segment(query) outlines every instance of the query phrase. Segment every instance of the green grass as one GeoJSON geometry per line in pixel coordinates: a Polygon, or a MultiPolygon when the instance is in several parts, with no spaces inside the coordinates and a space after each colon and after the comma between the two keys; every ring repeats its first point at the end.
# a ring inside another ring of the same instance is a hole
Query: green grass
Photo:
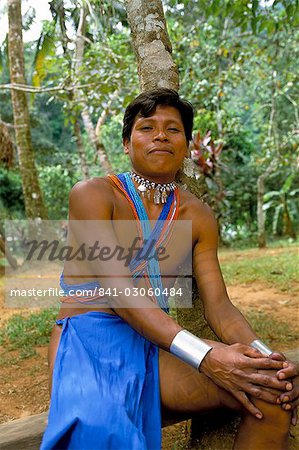
{"type": "Polygon", "coordinates": [[[5,350],[2,356],[2,362],[5,362],[7,353],[14,350],[18,350],[19,354],[17,358],[21,359],[36,355],[35,347],[46,345],[49,343],[50,334],[58,312],[56,308],[50,308],[52,309],[47,309],[27,315],[22,315],[20,314],[12,316],[0,330],[0,343],[5,349],[5,350]]]}
{"type": "Polygon", "coordinates": [[[260,256],[255,257],[247,256],[245,251],[243,257],[241,252],[241,258],[236,258],[233,251],[231,255],[231,262],[229,259],[228,254],[222,253],[225,255],[225,259],[220,263],[226,284],[241,284],[255,282],[265,282],[282,291],[292,291],[294,288],[294,283],[298,281],[298,253],[295,251],[286,249],[284,251],[275,255],[264,254],[262,250],[260,256]]]}
{"type": "Polygon", "coordinates": [[[262,312],[258,312],[252,311],[245,314],[246,318],[261,340],[262,340],[268,343],[270,347],[277,348],[282,344],[286,345],[289,343],[293,343],[299,339],[298,332],[295,327],[291,327],[289,323],[275,320],[270,316],[262,312]]]}

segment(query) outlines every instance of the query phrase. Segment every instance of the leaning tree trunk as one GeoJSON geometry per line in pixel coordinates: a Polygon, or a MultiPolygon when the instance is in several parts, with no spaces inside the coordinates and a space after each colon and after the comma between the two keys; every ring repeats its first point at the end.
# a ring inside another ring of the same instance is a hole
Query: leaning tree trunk
{"type": "MultiPolygon", "coordinates": [[[[110,163],[104,147],[97,134],[91,118],[87,104],[83,92],[79,89],[75,89],[75,98],[81,109],[81,114],[86,132],[90,142],[94,148],[98,157],[101,167],[106,174],[112,172],[112,167],[110,163]]],[[[80,18],[77,30],[75,54],[75,71],[77,79],[80,75],[80,70],[82,66],[83,60],[85,41],[87,8],[84,1],[80,9],[80,18]]]]}
{"type": "Polygon", "coordinates": [[[179,86],[179,79],[177,67],[173,60],[171,43],[168,34],[162,4],[160,0],[149,1],[145,0],[125,0],[128,20],[131,30],[134,50],[137,58],[139,79],[142,92],[156,87],[166,87],[178,90],[179,86]]]}
{"type": "MultiPolygon", "coordinates": [[[[172,57],[172,49],[168,33],[161,0],[150,1],[142,0],[125,0],[128,20],[131,28],[133,45],[136,54],[138,66],[138,71],[141,89],[143,91],[159,87],[167,87],[178,91],[179,85],[178,71],[172,57]]],[[[194,308],[177,311],[179,323],[194,332],[201,332],[202,328],[206,329],[206,323],[201,312],[197,293],[194,289],[193,296],[193,304],[194,308]]],[[[202,197],[204,192],[203,183],[198,183],[193,176],[193,161],[190,159],[185,163],[186,171],[181,170],[177,179],[180,184],[187,188],[198,197],[202,197]]]]}
{"type": "Polygon", "coordinates": [[[83,177],[84,181],[89,179],[89,168],[86,159],[82,137],[81,133],[79,120],[78,116],[76,116],[74,122],[74,131],[77,148],[80,162],[81,170],[83,177]]]}
{"type": "MultiPolygon", "coordinates": [[[[127,11],[128,21],[131,27],[132,33],[133,46],[137,57],[140,86],[143,91],[158,87],[165,87],[177,90],[179,85],[178,71],[172,58],[170,41],[168,35],[161,0],[150,1],[140,0],[125,0],[127,11]]],[[[209,449],[209,440],[213,437],[216,449],[221,447],[221,443],[226,442],[232,443],[233,439],[231,431],[235,432],[235,422],[230,418],[228,422],[222,423],[222,419],[217,415],[210,418],[209,422],[213,424],[212,429],[205,426],[202,419],[192,421],[192,448],[209,449]],[[214,431],[219,424],[221,428],[220,433],[214,431]]],[[[202,303],[194,280],[192,295],[192,308],[186,309],[177,309],[177,318],[180,325],[197,335],[204,338],[217,339],[204,318],[202,303]]],[[[176,179],[184,187],[201,199],[206,193],[203,181],[197,181],[193,175],[193,161],[189,158],[185,161],[184,170],[180,171],[176,179]]]]}
{"type": "MultiPolygon", "coordinates": [[[[25,203],[26,214],[28,218],[32,218],[39,217],[44,219],[48,217],[43,201],[41,190],[39,185],[38,176],[35,164],[31,137],[29,115],[26,93],[13,89],[11,91],[15,131],[20,171],[22,180],[22,185],[25,203]]],[[[23,48],[22,31],[21,0],[8,0],[8,16],[9,20],[8,47],[9,56],[10,78],[12,84],[25,84],[24,52],[23,48]]]]}
{"type": "Polygon", "coordinates": [[[277,161],[273,160],[272,161],[264,172],[258,177],[257,182],[257,211],[258,233],[258,244],[259,248],[266,248],[266,242],[265,219],[265,212],[263,208],[264,203],[265,187],[265,181],[272,171],[277,161]]]}

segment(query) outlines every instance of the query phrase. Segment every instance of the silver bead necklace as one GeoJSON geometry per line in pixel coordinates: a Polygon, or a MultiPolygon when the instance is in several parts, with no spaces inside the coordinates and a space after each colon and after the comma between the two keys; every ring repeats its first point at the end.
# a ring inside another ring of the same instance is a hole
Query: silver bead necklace
{"type": "Polygon", "coordinates": [[[135,181],[138,185],[137,190],[140,196],[144,198],[147,197],[149,201],[151,198],[151,191],[154,190],[153,198],[154,204],[166,203],[168,195],[171,191],[174,191],[177,187],[174,182],[162,184],[153,182],[142,177],[136,174],[135,172],[131,171],[130,173],[131,179],[135,181]]]}

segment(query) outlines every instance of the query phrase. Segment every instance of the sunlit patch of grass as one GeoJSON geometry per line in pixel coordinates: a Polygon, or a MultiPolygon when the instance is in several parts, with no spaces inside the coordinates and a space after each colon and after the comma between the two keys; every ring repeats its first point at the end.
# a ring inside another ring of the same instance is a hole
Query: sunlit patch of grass
{"type": "Polygon", "coordinates": [[[293,341],[295,347],[296,340],[298,342],[299,337],[298,330],[293,326],[285,322],[281,322],[276,320],[272,318],[267,314],[263,312],[250,311],[244,314],[250,324],[261,340],[266,342],[274,349],[279,349],[281,345],[290,345],[293,341]]]}
{"type": "Polygon", "coordinates": [[[286,248],[285,250],[275,255],[261,253],[260,255],[255,255],[252,257],[248,257],[245,253],[236,258],[233,251],[230,261],[228,256],[222,261],[221,266],[226,284],[232,285],[256,282],[265,282],[282,291],[293,291],[296,282],[298,282],[298,252],[290,251],[286,248]]]}
{"type": "MultiPolygon", "coordinates": [[[[48,345],[51,332],[57,313],[57,308],[50,308],[52,309],[47,309],[27,315],[18,314],[10,317],[3,327],[0,330],[0,343],[5,349],[4,354],[14,350],[19,350],[19,359],[24,359],[36,355],[35,346],[48,345]]],[[[3,354],[1,359],[5,360],[6,358],[3,354]]]]}

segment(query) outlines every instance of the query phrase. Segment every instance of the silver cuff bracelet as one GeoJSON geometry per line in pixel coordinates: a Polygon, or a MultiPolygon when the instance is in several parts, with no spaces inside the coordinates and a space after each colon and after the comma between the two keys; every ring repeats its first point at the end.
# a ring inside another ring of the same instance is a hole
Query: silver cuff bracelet
{"type": "Polygon", "coordinates": [[[267,356],[268,356],[274,352],[268,347],[260,340],[255,340],[249,345],[252,347],[258,350],[263,354],[267,356]]]}
{"type": "Polygon", "coordinates": [[[186,330],[181,330],[174,338],[170,346],[170,352],[177,357],[188,364],[197,369],[198,369],[201,363],[206,355],[213,347],[205,343],[205,342],[186,330]]]}

